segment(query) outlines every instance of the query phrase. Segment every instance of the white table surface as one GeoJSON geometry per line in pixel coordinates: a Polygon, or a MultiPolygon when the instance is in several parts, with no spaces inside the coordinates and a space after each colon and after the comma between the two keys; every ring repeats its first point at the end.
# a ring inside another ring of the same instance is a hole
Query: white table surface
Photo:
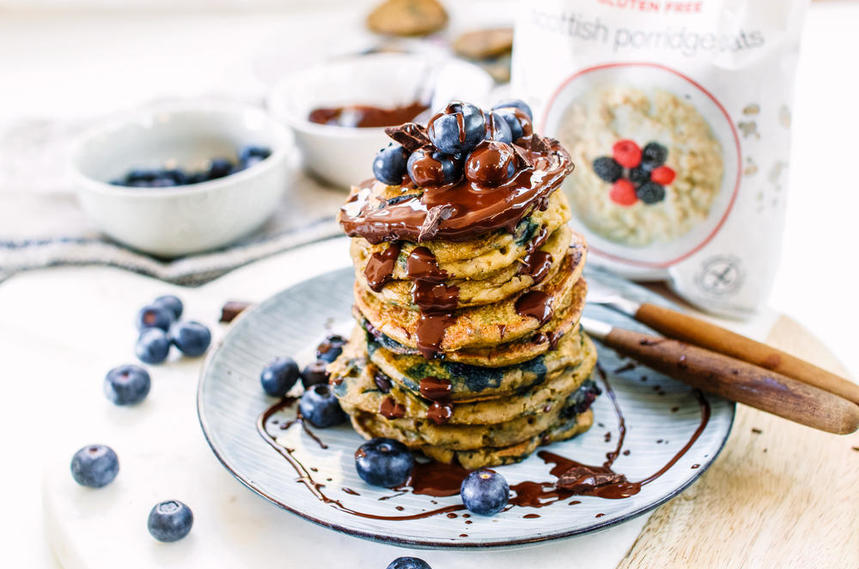
{"type": "MultiPolygon", "coordinates": [[[[86,117],[146,101],[155,96],[235,91],[238,84],[247,96],[256,96],[281,69],[291,64],[284,50],[299,43],[312,15],[266,14],[171,15],[166,19],[152,14],[86,16],[86,14],[4,14],[0,27],[0,119],[33,116],[86,117]]],[[[859,81],[848,55],[859,53],[859,5],[845,2],[822,2],[811,7],[804,35],[794,110],[793,154],[790,171],[790,194],[781,267],[769,305],[799,320],[831,347],[854,373],[859,367],[859,357],[851,324],[859,315],[855,291],[855,249],[859,242],[859,191],[855,154],[859,117],[855,104],[859,81]]],[[[101,308],[76,306],[75,289],[62,286],[69,282],[86,282],[120,298],[122,277],[115,270],[98,268],[60,268],[15,277],[0,286],[0,375],[8,387],[0,405],[0,419],[7,456],[0,479],[7,490],[5,505],[15,516],[6,516],[2,557],[5,567],[56,567],[43,540],[38,496],[42,457],[58,437],[64,418],[74,416],[75,399],[94,395],[67,383],[77,365],[118,361],[97,342],[88,345],[80,339],[104,337],[104,331],[93,331],[86,315],[101,308]]],[[[240,287],[254,301],[312,272],[319,260],[298,252],[263,261],[272,279],[238,284],[242,271],[227,276],[212,285],[222,300],[240,287]]],[[[141,298],[123,298],[130,317],[141,298]]],[[[343,23],[354,19],[354,15],[341,13],[332,20],[343,23]]]]}

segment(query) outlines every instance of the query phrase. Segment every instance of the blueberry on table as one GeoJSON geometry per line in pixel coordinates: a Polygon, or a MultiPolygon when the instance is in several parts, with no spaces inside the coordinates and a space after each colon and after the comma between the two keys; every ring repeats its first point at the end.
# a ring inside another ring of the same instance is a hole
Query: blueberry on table
{"type": "Polygon", "coordinates": [[[327,336],[325,340],[317,346],[316,352],[317,360],[321,360],[330,363],[337,359],[342,352],[346,341],[342,336],[334,334],[327,336]]]}
{"type": "Polygon", "coordinates": [[[650,169],[663,165],[667,159],[668,151],[666,147],[656,142],[648,142],[642,150],[642,164],[650,167],[650,169]]]}
{"type": "Polygon", "coordinates": [[[409,157],[407,163],[408,175],[415,184],[421,187],[442,185],[458,181],[462,174],[462,162],[451,155],[436,150],[428,146],[414,151],[409,157]]]}
{"type": "Polygon", "coordinates": [[[188,321],[186,322],[176,322],[170,329],[170,340],[184,355],[194,357],[202,355],[208,348],[211,342],[211,331],[204,325],[194,321],[188,321]]]}
{"type": "Polygon", "coordinates": [[[175,542],[187,536],[193,526],[193,514],[190,508],[179,500],[169,500],[155,505],[150,512],[147,523],[148,530],[155,539],[162,542],[175,542]]]}
{"type": "Polygon", "coordinates": [[[647,182],[636,188],[636,196],[644,203],[650,205],[657,203],[665,199],[665,190],[663,186],[652,182],[647,182]]]}
{"type": "Polygon", "coordinates": [[[143,330],[149,328],[158,328],[167,331],[173,323],[175,319],[172,311],[161,305],[153,303],[145,306],[138,311],[136,318],[136,326],[138,330],[143,330]]]}
{"type": "Polygon", "coordinates": [[[593,162],[593,169],[597,176],[606,182],[613,183],[620,179],[623,173],[623,167],[612,158],[605,156],[596,158],[593,162]]]}
{"type": "Polygon", "coordinates": [[[375,438],[360,446],[355,453],[355,460],[356,470],[360,477],[368,484],[390,488],[400,486],[407,482],[414,466],[414,459],[407,447],[400,442],[390,438],[375,438]]]}
{"type": "Polygon", "coordinates": [[[509,100],[504,100],[497,103],[492,107],[492,110],[499,110],[503,109],[514,108],[519,110],[526,114],[529,119],[533,121],[533,114],[529,105],[520,99],[511,99],[509,100]]]}
{"type": "Polygon", "coordinates": [[[215,158],[210,161],[207,177],[209,179],[215,179],[225,177],[232,173],[233,168],[233,164],[230,160],[223,158],[215,158]]]}
{"type": "Polygon", "coordinates": [[[275,397],[283,397],[295,384],[299,377],[300,373],[298,365],[293,358],[285,357],[278,357],[269,363],[261,372],[260,379],[263,390],[269,395],[275,397]]]}
{"type": "Polygon", "coordinates": [[[302,396],[299,402],[299,408],[303,417],[316,427],[325,428],[343,423],[346,419],[346,415],[342,410],[336,397],[328,384],[317,384],[308,389],[302,396]]]}
{"type": "Polygon", "coordinates": [[[152,303],[152,305],[168,310],[172,314],[174,321],[179,319],[182,315],[184,307],[182,301],[174,295],[163,295],[155,299],[152,303]]]}
{"type": "Polygon", "coordinates": [[[455,102],[448,105],[444,111],[430,120],[427,129],[427,133],[434,146],[440,151],[447,154],[457,154],[467,152],[483,139],[485,135],[485,121],[483,112],[475,106],[467,103],[455,102]]]}
{"type": "Polygon", "coordinates": [[[117,455],[111,448],[105,445],[95,444],[83,447],[74,454],[70,467],[72,476],[78,484],[92,488],[101,488],[113,481],[119,472],[119,464],[117,455]]]}
{"type": "Polygon", "coordinates": [[[131,364],[114,367],[107,373],[104,382],[104,392],[108,399],[116,405],[134,405],[144,400],[150,391],[151,383],[150,375],[144,368],[131,364]]]}
{"type": "Polygon", "coordinates": [[[460,495],[465,506],[470,512],[480,515],[491,516],[501,511],[507,504],[509,500],[509,485],[503,476],[490,469],[483,469],[472,472],[463,480],[460,491],[460,495]]]}
{"type": "Polygon", "coordinates": [[[399,557],[390,563],[387,567],[387,569],[431,569],[430,565],[422,559],[414,557],[399,557]]]}
{"type": "Polygon", "coordinates": [[[329,379],[329,375],[326,368],[328,363],[322,360],[318,360],[308,365],[301,371],[301,381],[305,389],[309,389],[311,386],[321,384],[327,384],[329,379]]]}
{"type": "Polygon", "coordinates": [[[391,144],[379,152],[374,159],[373,164],[373,172],[376,179],[388,185],[398,185],[402,183],[406,170],[408,155],[407,151],[401,146],[391,144]]]}
{"type": "Polygon", "coordinates": [[[485,126],[485,140],[493,140],[510,144],[514,140],[510,126],[504,118],[497,112],[490,112],[485,115],[486,128],[485,126]]]}
{"type": "Polygon", "coordinates": [[[142,362],[150,364],[159,364],[166,360],[168,355],[171,341],[167,333],[159,328],[147,328],[142,331],[135,346],[135,352],[137,356],[142,362]]]}

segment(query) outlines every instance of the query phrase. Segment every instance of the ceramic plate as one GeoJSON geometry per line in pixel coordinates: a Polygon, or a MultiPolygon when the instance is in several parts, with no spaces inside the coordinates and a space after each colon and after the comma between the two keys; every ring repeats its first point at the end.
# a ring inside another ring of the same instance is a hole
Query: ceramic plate
{"type": "MultiPolygon", "coordinates": [[[[731,430],[735,404],[714,396],[705,396],[711,415],[694,443],[665,473],[642,487],[639,493],[621,500],[577,495],[539,508],[515,506],[493,517],[464,516],[462,510],[402,521],[359,517],[345,510],[364,512],[381,517],[406,517],[462,504],[458,496],[440,498],[367,486],[355,473],[353,453],[364,440],[347,426],[312,430],[328,448],[324,449],[297,424],[277,432],[278,442],[288,449],[326,496],[339,504],[323,501],[299,480],[299,473],[286,458],[264,440],[256,428],[261,413],[278,401],[265,395],[258,382],[261,369],[276,355],[293,355],[302,364],[312,360],[314,348],[327,332],[348,333],[351,326],[352,268],[348,268],[320,275],[283,291],[243,314],[209,357],[203,371],[198,392],[198,412],[203,431],[216,456],[239,481],[274,504],[321,525],[356,536],[415,547],[469,548],[514,546],[592,532],[645,513],[680,493],[708,468],[720,452],[731,430]]],[[[644,480],[670,463],[701,427],[704,405],[690,388],[640,365],[634,366],[609,349],[599,346],[600,365],[606,373],[605,381],[594,374],[604,392],[594,404],[595,422],[592,430],[572,440],[545,447],[553,453],[598,466],[616,449],[620,433],[618,416],[605,387],[608,380],[625,419],[626,435],[613,469],[626,475],[630,481],[644,480]]],[[[522,463],[497,468],[512,485],[524,481],[551,482],[550,466],[535,454],[522,463]]],[[[588,269],[586,278],[621,288],[628,297],[665,305],[665,300],[609,273],[588,269]]],[[[644,326],[600,306],[588,306],[584,313],[627,328],[648,332],[644,326]]],[[[278,419],[282,425],[294,411],[294,406],[278,419]]]]}

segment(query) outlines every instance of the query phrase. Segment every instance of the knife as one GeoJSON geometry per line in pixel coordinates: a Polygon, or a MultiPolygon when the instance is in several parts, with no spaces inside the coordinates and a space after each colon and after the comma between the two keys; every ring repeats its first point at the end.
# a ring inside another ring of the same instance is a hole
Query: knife
{"type": "Polygon", "coordinates": [[[840,434],[854,433],[859,427],[859,406],[837,395],[756,365],[674,339],[652,336],[614,327],[609,323],[583,316],[580,322],[583,329],[594,338],[649,367],[692,386],[823,431],[840,434]]]}
{"type": "Polygon", "coordinates": [[[629,316],[666,336],[738,359],[840,396],[859,406],[859,385],[785,352],[746,337],[696,317],[668,308],[648,303],[639,303],[625,297],[615,290],[594,280],[588,282],[587,302],[603,305],[629,316]]]}

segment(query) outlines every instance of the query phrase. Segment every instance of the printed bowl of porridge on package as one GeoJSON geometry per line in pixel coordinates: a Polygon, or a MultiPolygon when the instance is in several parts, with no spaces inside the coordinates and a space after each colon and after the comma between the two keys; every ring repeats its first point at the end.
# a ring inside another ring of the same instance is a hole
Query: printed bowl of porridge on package
{"type": "Polygon", "coordinates": [[[738,139],[730,118],[716,99],[696,83],[670,68],[652,64],[612,64],[585,69],[566,80],[547,103],[544,131],[559,139],[570,152],[578,169],[564,183],[575,217],[587,230],[592,249],[607,257],[652,267],[666,266],[697,251],[713,236],[729,212],[736,195],[740,160],[738,139]]]}

